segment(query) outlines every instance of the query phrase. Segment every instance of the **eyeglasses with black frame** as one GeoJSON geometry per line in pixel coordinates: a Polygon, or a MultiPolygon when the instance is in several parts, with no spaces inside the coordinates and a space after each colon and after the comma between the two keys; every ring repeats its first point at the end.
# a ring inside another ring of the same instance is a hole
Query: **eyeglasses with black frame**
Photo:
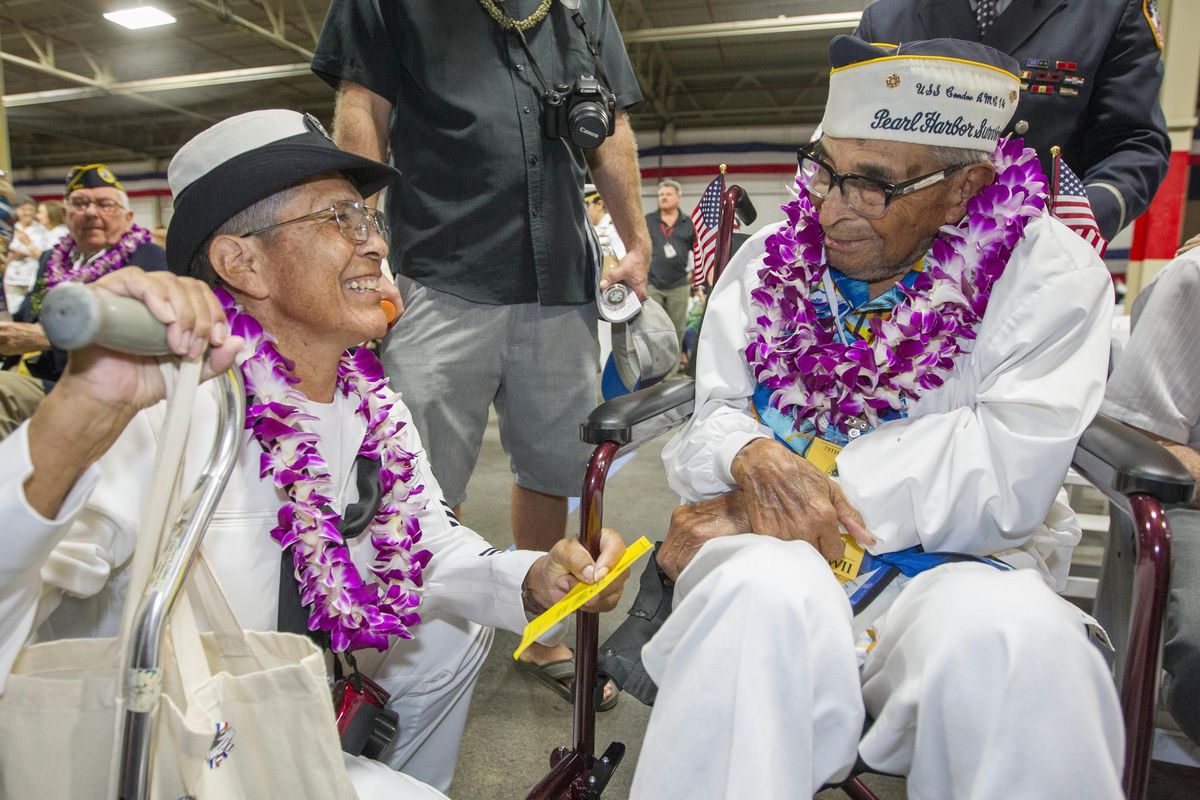
{"type": "Polygon", "coordinates": [[[372,227],[382,237],[386,240],[388,235],[388,227],[385,219],[378,210],[370,207],[359,201],[344,200],[335,202],[329,207],[242,234],[240,238],[256,236],[283,226],[327,215],[333,215],[326,221],[336,221],[340,232],[349,240],[357,244],[365,243],[370,237],[372,227]]]}
{"type": "Polygon", "coordinates": [[[816,143],[810,143],[800,147],[797,152],[800,181],[811,194],[822,199],[826,198],[834,185],[838,187],[847,206],[861,217],[868,219],[880,219],[887,213],[887,209],[895,198],[916,192],[939,183],[969,164],[955,165],[896,184],[852,173],[840,174],[814,153],[816,143]]]}

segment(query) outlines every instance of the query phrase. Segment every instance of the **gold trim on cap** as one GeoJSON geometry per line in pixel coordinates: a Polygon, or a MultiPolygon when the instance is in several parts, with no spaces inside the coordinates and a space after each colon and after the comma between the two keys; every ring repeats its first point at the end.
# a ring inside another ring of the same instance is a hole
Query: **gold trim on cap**
{"type": "Polygon", "coordinates": [[[939,61],[962,64],[994,71],[1010,79],[1015,83],[1019,83],[1017,76],[1001,68],[990,65],[963,59],[941,56],[917,55],[898,55],[894,56],[885,56],[840,67],[831,68],[830,72],[831,76],[837,73],[882,62],[900,60],[924,60],[939,61]]]}

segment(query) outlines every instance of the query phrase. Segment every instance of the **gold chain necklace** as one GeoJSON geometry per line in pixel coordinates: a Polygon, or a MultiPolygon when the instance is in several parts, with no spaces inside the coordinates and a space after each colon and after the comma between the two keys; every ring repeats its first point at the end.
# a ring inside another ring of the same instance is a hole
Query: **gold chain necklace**
{"type": "Polygon", "coordinates": [[[543,0],[538,7],[527,18],[520,20],[514,20],[498,7],[493,0],[479,0],[480,3],[489,14],[502,28],[518,30],[522,32],[528,31],[540,23],[547,15],[554,0],[543,0]]]}

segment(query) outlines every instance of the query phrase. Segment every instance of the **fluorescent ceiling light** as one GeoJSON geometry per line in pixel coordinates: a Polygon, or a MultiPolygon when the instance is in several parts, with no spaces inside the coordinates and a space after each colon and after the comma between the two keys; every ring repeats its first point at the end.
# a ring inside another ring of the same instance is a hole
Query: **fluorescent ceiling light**
{"type": "Polygon", "coordinates": [[[110,21],[133,30],[175,23],[177,19],[161,10],[152,6],[138,6],[128,9],[106,13],[103,16],[110,21]]]}

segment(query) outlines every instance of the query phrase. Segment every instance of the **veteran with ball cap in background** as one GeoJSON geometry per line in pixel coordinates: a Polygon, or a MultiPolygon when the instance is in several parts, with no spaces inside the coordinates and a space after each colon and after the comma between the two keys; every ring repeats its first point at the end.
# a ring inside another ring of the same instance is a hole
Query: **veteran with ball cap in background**
{"type": "Polygon", "coordinates": [[[1057,494],[1078,438],[1097,410],[1105,377],[1112,298],[1108,272],[1091,247],[1046,212],[1046,179],[1033,152],[1001,137],[1019,101],[1018,64],[982,44],[943,39],[883,47],[842,35],[830,44],[830,90],[819,140],[800,148],[796,197],[781,224],[767,226],[740,248],[713,290],[701,335],[694,415],[663,452],[669,482],[685,499],[656,558],[675,585],[673,611],[641,653],[658,693],[633,785],[633,798],[807,797],[847,775],[859,755],[873,769],[907,776],[910,797],[1120,797],[1122,722],[1107,664],[1087,636],[1095,623],[1053,592],[1062,585],[1080,527],[1057,494]]]}
{"type": "Polygon", "coordinates": [[[13,310],[13,322],[0,321],[0,353],[11,367],[22,354],[36,354],[26,360],[29,376],[6,369],[0,372],[0,436],[6,435],[30,415],[66,367],[67,353],[51,347],[38,321],[42,301],[47,290],[63,282],[89,283],[117,269],[127,266],[136,266],[146,271],[166,269],[164,249],[152,242],[149,230],[135,223],[124,186],[106,165],[98,163],[73,167],[67,174],[64,195],[67,234],[41,254],[36,280],[19,308],[13,310]]]}

